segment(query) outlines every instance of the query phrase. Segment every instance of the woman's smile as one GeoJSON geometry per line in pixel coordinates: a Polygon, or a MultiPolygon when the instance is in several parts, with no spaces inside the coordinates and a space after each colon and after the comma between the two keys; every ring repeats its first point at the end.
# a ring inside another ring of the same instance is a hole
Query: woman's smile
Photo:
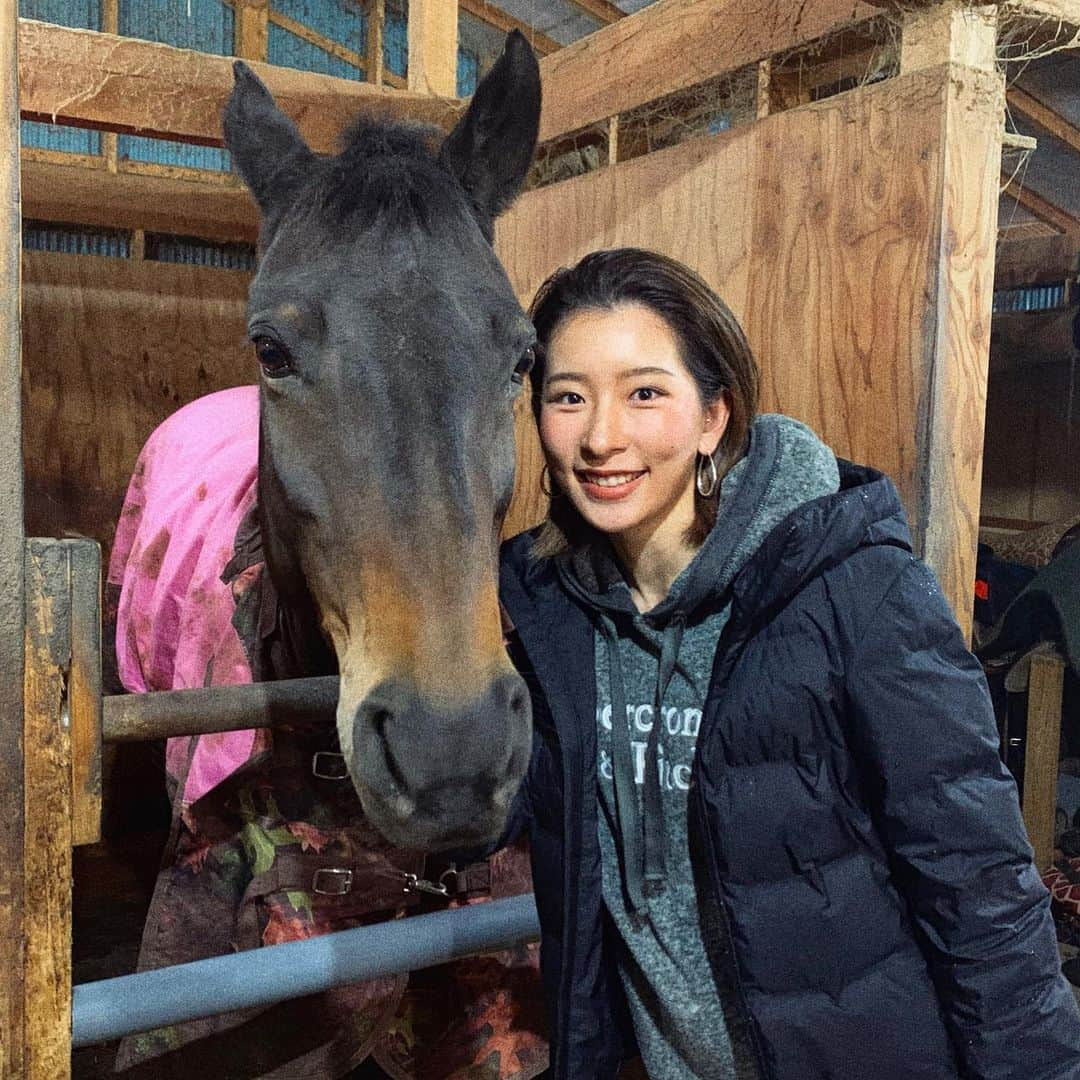
{"type": "Polygon", "coordinates": [[[586,498],[604,501],[611,501],[625,498],[638,488],[641,482],[647,474],[647,470],[629,471],[625,470],[616,472],[596,470],[574,469],[575,475],[586,498]]]}

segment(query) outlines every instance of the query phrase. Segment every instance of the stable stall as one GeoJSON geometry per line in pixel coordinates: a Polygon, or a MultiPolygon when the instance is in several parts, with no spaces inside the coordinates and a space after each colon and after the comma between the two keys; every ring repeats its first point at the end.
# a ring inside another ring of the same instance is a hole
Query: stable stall
{"type": "MultiPolygon", "coordinates": [[[[1076,39],[1080,8],[1073,0],[1026,0],[974,5],[951,0],[902,5],[845,0],[745,3],[734,0],[662,0],[625,19],[593,0],[610,24],[564,47],[539,34],[544,102],[535,184],[498,223],[496,247],[523,303],[552,270],[597,247],[631,244],[656,248],[689,263],[727,300],[743,324],[763,370],[763,407],[808,422],[839,455],[873,465],[895,478],[919,551],[935,570],[962,626],[970,630],[982,480],[1005,95],[998,55],[1003,38],[1047,49],[1076,39]]],[[[220,148],[220,111],[232,83],[230,57],[120,36],[115,4],[101,29],[79,29],[19,18],[14,0],[0,2],[0,72],[5,73],[0,242],[4,305],[0,321],[0,417],[8,459],[0,469],[4,710],[0,752],[0,948],[15,959],[0,977],[0,1076],[68,1076],[70,1056],[72,846],[99,839],[101,810],[100,721],[116,708],[101,697],[96,552],[86,539],[27,541],[26,535],[89,538],[107,548],[138,448],[162,418],[202,393],[252,381],[243,334],[244,301],[256,228],[254,204],[228,173],[120,156],[118,140],[135,136],[220,148]],[[19,117],[101,134],[97,154],[23,150],[20,205],[40,250],[20,251],[19,117]],[[45,250],[66,243],[100,254],[45,250]],[[177,265],[177,250],[203,265],[177,265]]],[[[315,149],[327,149],[349,118],[365,110],[451,126],[470,87],[460,61],[455,2],[411,0],[407,14],[407,72],[384,66],[391,4],[368,5],[367,52],[319,47],[369,80],[298,70],[273,61],[274,29],[300,33],[266,2],[236,0],[233,52],[247,57],[315,149]]],[[[518,426],[518,474],[506,534],[522,530],[543,516],[539,454],[523,394],[518,426]]],[[[459,6],[508,30],[516,21],[473,0],[459,6]]]]}

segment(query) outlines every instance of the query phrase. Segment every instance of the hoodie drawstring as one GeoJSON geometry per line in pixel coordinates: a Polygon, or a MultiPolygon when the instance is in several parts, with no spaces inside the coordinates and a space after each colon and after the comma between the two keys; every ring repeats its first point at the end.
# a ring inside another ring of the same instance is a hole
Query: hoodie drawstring
{"type": "Polygon", "coordinates": [[[647,909],[647,898],[663,891],[666,881],[666,834],[659,766],[659,731],[662,721],[662,703],[675,670],[684,627],[683,619],[677,614],[663,632],[653,711],[653,721],[645,747],[642,810],[636,792],[635,769],[618,636],[614,623],[604,615],[599,619],[607,650],[612,704],[612,759],[617,821],[624,860],[624,884],[631,907],[639,913],[647,909]]]}

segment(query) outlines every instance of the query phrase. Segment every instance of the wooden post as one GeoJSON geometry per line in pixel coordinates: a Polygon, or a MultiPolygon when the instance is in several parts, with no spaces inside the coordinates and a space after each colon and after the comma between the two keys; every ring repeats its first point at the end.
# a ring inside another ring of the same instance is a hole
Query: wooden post
{"type": "MultiPolygon", "coordinates": [[[[119,169],[118,135],[114,132],[101,132],[101,140],[102,154],[106,167],[110,173],[116,174],[119,169]]],[[[118,10],[119,0],[102,0],[101,17],[101,28],[104,33],[119,34],[119,17],[118,10]]]]}
{"type": "Polygon", "coordinates": [[[771,105],[772,59],[767,58],[758,62],[757,68],[756,117],[761,120],[771,114],[771,105]]]}
{"type": "Polygon", "coordinates": [[[32,889],[33,902],[25,904],[25,1077],[29,1080],[67,1080],[71,1065],[72,779],[71,735],[66,689],[71,652],[70,619],[71,583],[69,543],[53,540],[30,540],[25,549],[26,612],[25,634],[24,811],[25,833],[24,862],[27,893],[32,889]]]}
{"type": "Polygon", "coordinates": [[[951,78],[946,116],[943,175],[931,245],[935,317],[926,327],[924,361],[929,377],[929,397],[920,407],[917,551],[933,566],[963,631],[970,639],[983,451],[1004,102],[1004,81],[996,66],[996,7],[969,7],[956,0],[908,15],[903,29],[901,70],[951,65],[962,78],[951,78]]]}
{"type": "Polygon", "coordinates": [[[458,0],[410,0],[408,12],[408,69],[407,86],[409,90],[444,97],[456,97],[458,37],[458,0]]]}
{"type": "Polygon", "coordinates": [[[608,119],[607,128],[607,165],[615,165],[620,160],[619,151],[619,120],[618,116],[613,116],[608,119]]]}
{"type": "Polygon", "coordinates": [[[23,628],[24,624],[23,531],[23,479],[21,453],[21,398],[20,279],[21,231],[19,149],[20,140],[17,69],[17,0],[0,0],[0,958],[0,1079],[19,1080],[26,1076],[24,984],[25,944],[24,814],[23,799],[23,628]]]}
{"type": "Polygon", "coordinates": [[[1035,867],[1041,873],[1049,868],[1053,858],[1057,781],[1065,662],[1058,656],[1045,654],[1032,656],[1029,678],[1029,691],[1023,785],[1023,817],[1035,854],[1035,867]]]}
{"type": "Polygon", "coordinates": [[[268,38],[268,0],[238,0],[235,7],[234,51],[237,56],[264,62],[267,56],[268,38]]]}
{"type": "Polygon", "coordinates": [[[69,706],[71,750],[72,819],[72,844],[76,846],[98,842],[101,835],[102,785],[101,551],[97,542],[88,540],[64,541],[69,552],[71,607],[71,657],[67,689],[69,706]]]}
{"type": "Polygon", "coordinates": [[[996,58],[997,5],[972,6],[968,0],[945,0],[939,4],[908,14],[904,23],[901,44],[901,73],[948,63],[954,63],[989,71],[994,69],[996,58]]]}
{"type": "Polygon", "coordinates": [[[377,86],[382,86],[384,79],[384,55],[385,0],[372,0],[368,6],[367,39],[367,80],[377,86]]]}

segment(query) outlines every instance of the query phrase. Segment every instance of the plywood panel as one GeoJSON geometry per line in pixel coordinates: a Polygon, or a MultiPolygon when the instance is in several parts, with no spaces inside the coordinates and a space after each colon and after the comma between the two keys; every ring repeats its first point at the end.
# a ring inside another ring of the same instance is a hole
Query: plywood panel
{"type": "Polygon", "coordinates": [[[1058,521],[1080,512],[1080,362],[1074,372],[1069,361],[993,372],[990,380],[986,427],[982,513],[986,516],[1041,522],[1058,521]]]}
{"type": "MultiPolygon", "coordinates": [[[[999,83],[960,68],[940,67],[887,81],[525,195],[498,226],[498,249],[524,303],[551,271],[598,247],[631,244],[659,249],[688,263],[718,290],[743,322],[763,370],[763,410],[779,410],[809,423],[841,455],[876,466],[895,478],[920,543],[933,525],[935,566],[963,621],[969,603],[983,418],[995,216],[979,194],[987,167],[997,168],[999,83]]],[[[986,188],[991,204],[997,189],[992,176],[986,188]]]]}
{"type": "Polygon", "coordinates": [[[211,391],[251,381],[255,375],[244,332],[247,273],[175,265],[35,252],[24,252],[23,365],[24,453],[27,481],[27,525],[29,533],[48,537],[80,532],[109,545],[128,479],[142,443],[158,423],[184,403],[211,391]]]}

